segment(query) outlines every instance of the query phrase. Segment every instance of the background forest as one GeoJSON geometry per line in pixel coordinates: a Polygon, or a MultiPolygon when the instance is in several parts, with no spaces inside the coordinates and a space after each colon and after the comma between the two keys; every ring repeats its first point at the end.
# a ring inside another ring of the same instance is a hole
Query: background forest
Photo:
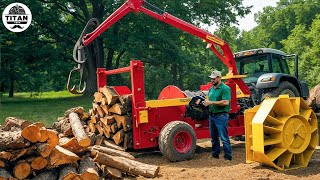
{"type": "MultiPolygon", "coordinates": [[[[25,31],[21,33],[11,33],[0,23],[1,58],[0,63],[0,93],[8,93],[11,97],[17,92],[29,92],[31,96],[37,95],[43,92],[65,90],[69,72],[75,64],[72,59],[72,53],[73,47],[86,23],[91,18],[96,17],[101,22],[123,4],[125,0],[26,0],[22,2],[30,8],[33,18],[31,26],[25,31]]],[[[242,17],[250,12],[250,7],[242,6],[242,0],[201,0],[193,1],[177,0],[173,1],[169,0],[160,1],[156,0],[148,1],[173,15],[199,27],[215,25],[217,29],[213,34],[228,42],[234,52],[255,48],[265,47],[279,49],[289,54],[298,54],[300,59],[300,78],[308,82],[310,88],[320,83],[320,65],[319,61],[320,53],[320,0],[280,0],[276,7],[268,7],[254,16],[258,26],[249,31],[241,31],[235,26],[237,17],[242,17]]],[[[102,67],[109,69],[128,66],[131,59],[138,59],[144,62],[145,68],[145,76],[146,94],[148,98],[156,98],[161,90],[168,85],[176,85],[182,89],[197,90],[200,85],[208,81],[207,75],[214,69],[222,69],[225,74],[227,69],[222,63],[210,50],[206,49],[206,44],[197,38],[145,15],[131,13],[119,21],[101,35],[98,43],[101,48],[101,55],[92,62],[93,68],[102,67]]],[[[108,85],[130,85],[129,75],[121,75],[108,79],[108,85]]],[[[16,1],[8,0],[2,0],[0,6],[1,13],[6,6],[16,1]]],[[[88,89],[87,95],[96,91],[94,81],[88,89]]]]}

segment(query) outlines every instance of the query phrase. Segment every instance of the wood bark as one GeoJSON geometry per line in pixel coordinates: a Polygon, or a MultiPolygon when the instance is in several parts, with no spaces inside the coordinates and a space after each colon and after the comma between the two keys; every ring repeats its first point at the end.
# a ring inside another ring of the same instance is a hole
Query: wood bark
{"type": "Polygon", "coordinates": [[[130,159],[135,159],[130,153],[119,150],[114,149],[106,147],[100,146],[95,145],[94,147],[93,145],[91,152],[91,156],[94,157],[96,156],[97,152],[105,153],[109,155],[123,157],[130,159]]]}
{"type": "Polygon", "coordinates": [[[137,176],[141,175],[146,177],[153,178],[157,176],[159,172],[159,166],[152,165],[146,164],[133,160],[122,157],[111,156],[104,153],[102,153],[98,152],[94,160],[95,161],[105,165],[119,169],[123,171],[137,176]]]}
{"type": "Polygon", "coordinates": [[[52,170],[47,170],[42,172],[35,176],[36,177],[31,178],[31,180],[54,180],[58,179],[58,171],[55,169],[50,169],[52,170]]]}
{"type": "Polygon", "coordinates": [[[132,121],[130,117],[126,115],[122,116],[118,115],[114,115],[114,117],[116,121],[119,128],[121,128],[122,127],[125,132],[126,130],[126,132],[132,129],[132,121]]]}
{"type": "Polygon", "coordinates": [[[102,143],[105,138],[101,135],[96,135],[95,141],[94,145],[101,145],[102,143]]]}
{"type": "Polygon", "coordinates": [[[104,87],[99,89],[99,91],[103,93],[107,99],[108,101],[108,105],[110,105],[110,106],[114,104],[118,101],[118,95],[113,88],[114,87],[108,87],[104,86],[104,87]]]}
{"type": "Polygon", "coordinates": [[[88,119],[89,117],[89,113],[83,113],[82,117],[81,115],[81,120],[84,121],[88,119]]]}
{"type": "Polygon", "coordinates": [[[29,155],[34,153],[34,152],[36,148],[36,146],[32,146],[22,149],[15,150],[11,152],[12,154],[12,158],[11,156],[10,161],[14,161],[23,156],[29,155]]]}
{"type": "Polygon", "coordinates": [[[98,174],[96,166],[94,162],[91,158],[87,157],[88,158],[85,158],[80,161],[79,170],[80,176],[82,179],[89,180],[99,180],[99,174],[98,174]]]}
{"type": "Polygon", "coordinates": [[[0,168],[0,180],[3,180],[1,179],[6,180],[13,180],[13,176],[6,170],[2,168],[0,168]]]}
{"type": "Polygon", "coordinates": [[[104,177],[109,177],[107,178],[116,179],[114,178],[118,179],[122,178],[122,171],[118,169],[103,165],[102,164],[101,168],[103,172],[104,177]]]}
{"type": "Polygon", "coordinates": [[[71,126],[73,133],[73,134],[76,138],[79,143],[79,145],[83,147],[89,147],[91,142],[90,139],[85,132],[83,126],[80,121],[79,116],[75,113],[70,113],[69,118],[71,126]]]}
{"type": "Polygon", "coordinates": [[[10,160],[13,155],[12,154],[12,153],[6,151],[2,151],[1,153],[0,151],[0,159],[10,160]]]}
{"type": "Polygon", "coordinates": [[[10,149],[17,149],[26,147],[30,145],[30,142],[26,141],[21,135],[21,131],[12,131],[14,132],[8,131],[2,131],[4,132],[0,132],[0,151],[10,149]]]}
{"type": "Polygon", "coordinates": [[[77,107],[69,109],[64,113],[64,117],[68,118],[70,113],[75,113],[79,115],[80,117],[84,112],[84,111],[83,107],[77,107]]]}
{"type": "Polygon", "coordinates": [[[71,165],[66,165],[62,167],[61,168],[59,175],[59,180],[71,180],[76,177],[78,173],[77,172],[76,167],[75,167],[71,165]]]}
{"type": "Polygon", "coordinates": [[[113,143],[115,142],[110,142],[106,140],[105,139],[104,144],[105,146],[116,150],[123,151],[125,150],[121,147],[115,144],[113,143]]]}
{"type": "Polygon", "coordinates": [[[5,121],[5,127],[2,129],[5,131],[10,131],[12,127],[17,127],[21,129],[21,130],[28,126],[32,124],[32,122],[25,120],[14,117],[7,117],[5,121]]]}
{"type": "Polygon", "coordinates": [[[52,151],[49,157],[49,161],[51,166],[55,167],[63,164],[74,163],[76,163],[79,158],[76,154],[72,152],[57,145],[52,151]]]}
{"type": "Polygon", "coordinates": [[[31,173],[31,167],[29,163],[25,162],[21,162],[19,163],[14,167],[13,171],[13,175],[18,179],[26,179],[31,173]]]}

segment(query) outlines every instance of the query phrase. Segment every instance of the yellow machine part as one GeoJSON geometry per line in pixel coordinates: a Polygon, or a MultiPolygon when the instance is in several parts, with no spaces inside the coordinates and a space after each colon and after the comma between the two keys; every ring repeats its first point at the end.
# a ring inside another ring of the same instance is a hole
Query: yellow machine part
{"type": "Polygon", "coordinates": [[[259,105],[245,111],[245,125],[246,147],[246,163],[257,162],[282,170],[303,167],[307,167],[308,164],[311,157],[314,152],[318,142],[318,125],[317,118],[312,109],[310,109],[302,98],[291,97],[290,99],[288,95],[280,95],[279,97],[266,99],[259,105]]]}

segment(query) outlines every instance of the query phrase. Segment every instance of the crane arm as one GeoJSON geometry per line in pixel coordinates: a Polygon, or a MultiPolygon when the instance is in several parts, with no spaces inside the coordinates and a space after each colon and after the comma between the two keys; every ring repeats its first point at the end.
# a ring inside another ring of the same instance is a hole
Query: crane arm
{"type": "MultiPolygon", "coordinates": [[[[228,74],[233,76],[238,74],[233,54],[228,44],[220,38],[209,33],[168,13],[161,10],[160,9],[144,0],[128,0],[113,13],[92,32],[82,36],[82,47],[88,45],[102,33],[120,19],[130,12],[133,12],[137,13],[141,12],[145,14],[161,21],[182,30],[183,31],[200,38],[208,43],[207,47],[211,49],[218,57],[228,68],[229,71],[228,74]],[[215,48],[218,47],[221,49],[222,53],[221,53],[215,48]]],[[[242,92],[246,94],[250,94],[250,91],[241,78],[235,78],[231,81],[233,81],[238,85],[242,92]]]]}

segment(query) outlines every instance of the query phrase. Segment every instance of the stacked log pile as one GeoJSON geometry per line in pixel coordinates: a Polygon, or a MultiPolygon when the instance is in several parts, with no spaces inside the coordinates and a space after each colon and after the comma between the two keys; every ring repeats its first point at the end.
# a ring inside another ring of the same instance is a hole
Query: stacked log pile
{"type": "Polygon", "coordinates": [[[132,155],[127,152],[123,151],[123,147],[118,146],[112,143],[103,140],[103,136],[99,134],[97,135],[89,131],[90,127],[86,122],[90,120],[88,113],[85,113],[82,107],[78,107],[70,109],[65,112],[64,117],[59,117],[57,122],[53,124],[52,128],[46,128],[43,123],[36,123],[13,117],[8,117],[5,121],[5,125],[0,127],[0,180],[5,179],[44,179],[42,180],[55,179],[63,180],[72,179],[81,179],[85,180],[90,179],[115,178],[122,178],[123,175],[133,175],[137,176],[142,175],[148,177],[156,177],[159,171],[159,167],[138,162],[132,155]]]}
{"type": "Polygon", "coordinates": [[[320,84],[317,85],[310,90],[309,98],[308,98],[307,102],[308,106],[311,106],[316,112],[320,114],[320,84]]]}
{"type": "Polygon", "coordinates": [[[129,95],[125,95],[121,96],[117,94],[113,87],[104,87],[99,89],[99,92],[94,93],[94,99],[92,104],[92,108],[89,112],[86,120],[84,119],[82,120],[86,121],[87,127],[87,132],[89,132],[100,135],[102,140],[100,140],[108,145],[111,140],[112,144],[113,142],[117,145],[122,147],[125,151],[128,147],[129,149],[133,147],[132,134],[132,118],[131,111],[132,107],[131,96],[129,95]]]}

